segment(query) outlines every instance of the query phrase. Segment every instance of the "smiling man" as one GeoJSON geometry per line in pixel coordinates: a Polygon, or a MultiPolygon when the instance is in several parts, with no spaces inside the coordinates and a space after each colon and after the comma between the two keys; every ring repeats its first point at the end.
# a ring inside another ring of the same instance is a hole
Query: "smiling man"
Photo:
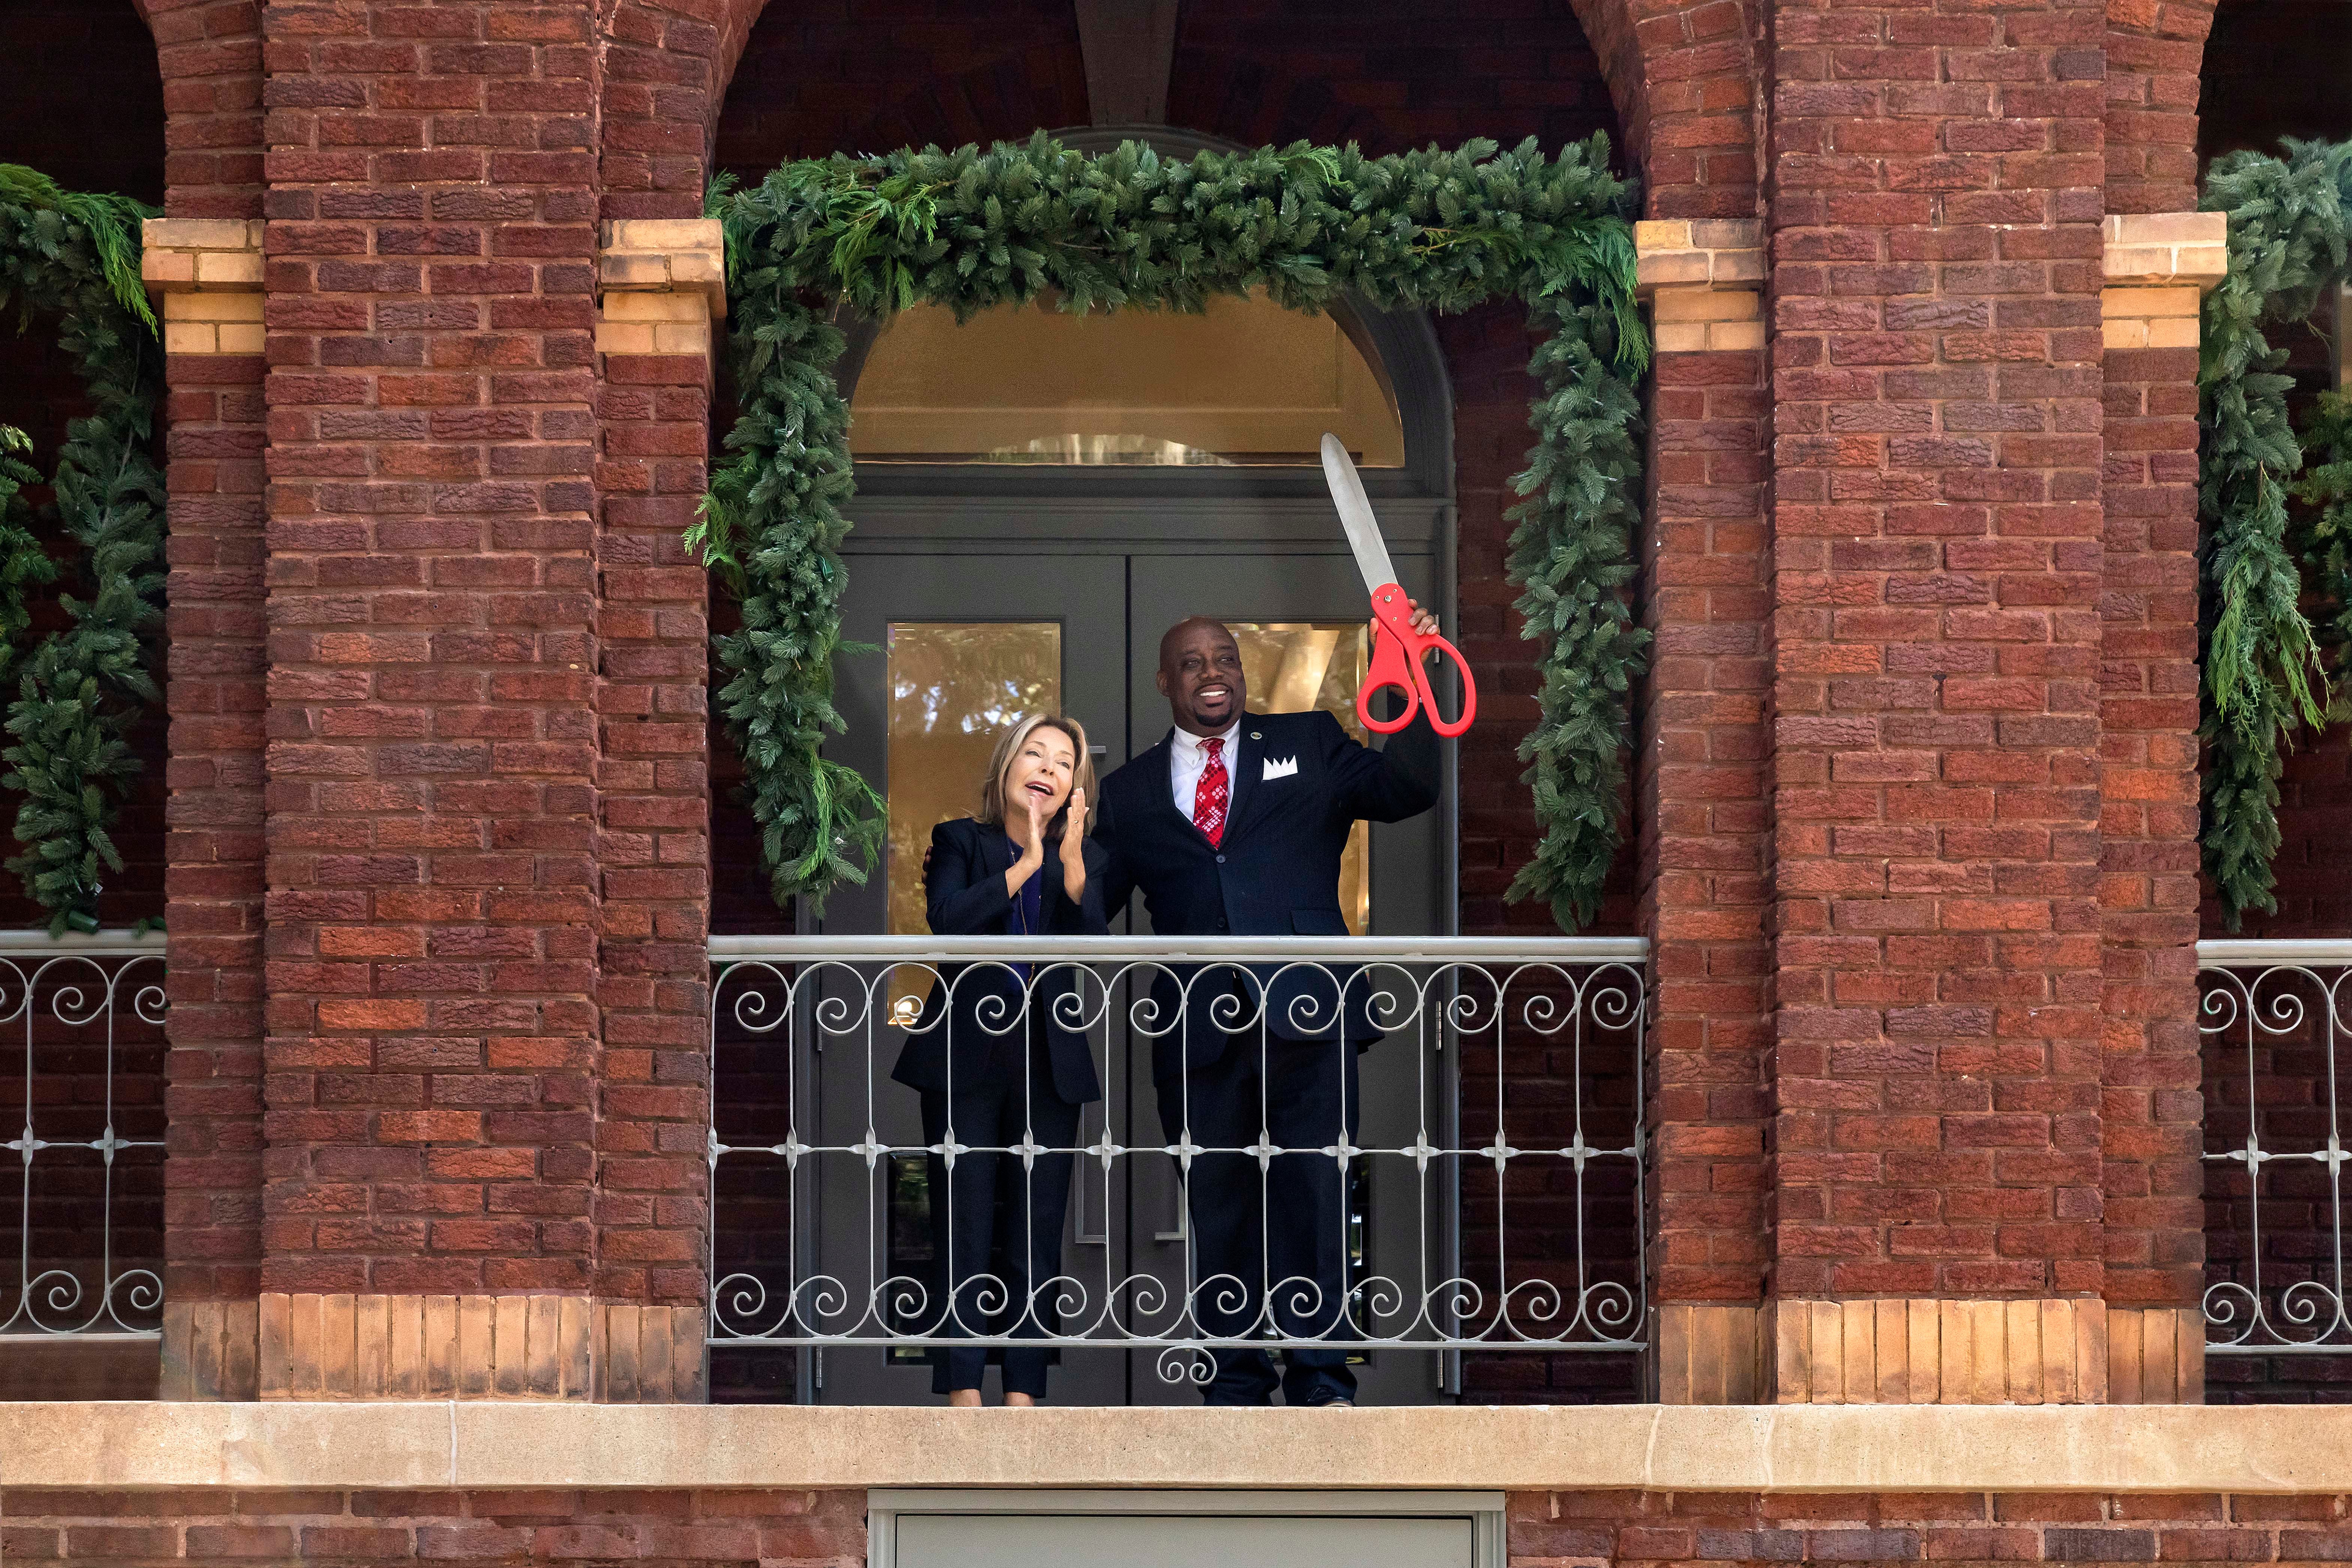
{"type": "MultiPolygon", "coordinates": [[[[1194,1317],[1212,1337],[1258,1338],[1269,1318],[1284,1338],[1327,1340],[1332,1347],[1288,1351],[1280,1384],[1290,1405],[1349,1405],[1356,1388],[1345,1349],[1347,1215],[1338,1161],[1320,1152],[1360,1132],[1356,1056],[1380,1037],[1352,969],[1331,965],[1212,967],[1159,978],[1152,995],[1164,1022],[1185,1002],[1184,1024],[1155,1042],[1154,1081],[1167,1139],[1221,1152],[1196,1156],[1189,1177],[1194,1317]],[[1283,1150],[1262,1173],[1250,1149],[1262,1138],[1283,1150]]],[[[1354,742],[1328,711],[1250,715],[1240,649],[1223,625],[1198,616],[1173,626],[1161,640],[1157,684],[1171,704],[1171,734],[1102,781],[1098,833],[1112,848],[1103,908],[1115,912],[1139,889],[1156,935],[1347,936],[1338,889],[1342,855],[1355,820],[1400,821],[1429,809],[1439,798],[1439,741],[1423,716],[1378,752],[1354,742]]],[[[1211,1405],[1268,1405],[1278,1380],[1264,1350],[1221,1350],[1203,1399],[1211,1405]]],[[[1415,607],[1414,630],[1433,634],[1436,619],[1415,607]]]]}

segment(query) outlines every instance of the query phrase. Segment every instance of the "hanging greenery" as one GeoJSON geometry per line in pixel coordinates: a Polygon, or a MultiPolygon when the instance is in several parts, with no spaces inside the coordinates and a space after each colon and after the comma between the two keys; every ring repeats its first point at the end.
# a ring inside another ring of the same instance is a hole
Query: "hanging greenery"
{"type": "Polygon", "coordinates": [[[841,881],[862,882],[881,838],[881,803],[861,776],[819,755],[824,735],[842,727],[832,700],[851,472],[846,411],[831,373],[845,341],[830,323],[838,306],[875,318],[922,302],[971,314],[1053,294],[1061,308],[1201,310],[1212,298],[1261,291],[1287,309],[1321,311],[1345,292],[1381,307],[1457,311],[1501,296],[1523,299],[1543,340],[1534,357],[1536,446],[1518,488],[1508,566],[1541,672],[1539,723],[1520,746],[1545,837],[1511,894],[1546,900],[1565,930],[1590,921],[1617,844],[1629,694],[1647,642],[1623,599],[1642,491],[1637,381],[1649,354],[1633,299],[1633,191],[1608,169],[1602,136],[1547,157],[1532,141],[1507,153],[1487,142],[1377,158],[1309,144],[1169,160],[1133,142],[1097,156],[1074,152],[1042,134],[1025,143],[793,162],[749,190],[713,193],[726,231],[734,384],[741,409],[689,540],[743,600],[742,631],[718,638],[720,711],[743,759],[774,896],[820,899],[841,881]]]}
{"type": "Polygon", "coordinates": [[[50,523],[81,547],[78,592],[59,595],[68,624],[19,661],[13,642],[27,624],[24,593],[54,574],[28,522],[20,489],[38,475],[27,466],[13,468],[0,527],[0,634],[10,640],[0,664],[17,682],[7,710],[5,787],[24,795],[14,826],[21,851],[5,863],[51,917],[51,931],[96,930],[102,877],[123,864],[110,835],[123,794],[139,769],[125,739],[144,706],[159,697],[151,671],[155,631],[161,624],[163,478],[150,450],[162,386],[162,353],[139,275],[139,227],[150,210],[124,197],[66,192],[33,170],[0,163],[0,305],[15,304],[21,323],[37,314],[56,321],[59,342],[78,365],[94,412],[69,424],[54,475],[50,523]]]}

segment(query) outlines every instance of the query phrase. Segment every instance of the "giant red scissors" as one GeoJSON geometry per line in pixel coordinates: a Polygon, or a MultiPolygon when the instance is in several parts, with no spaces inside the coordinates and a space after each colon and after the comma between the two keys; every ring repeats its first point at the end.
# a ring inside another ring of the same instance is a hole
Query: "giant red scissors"
{"type": "Polygon", "coordinates": [[[1376,625],[1367,676],[1356,698],[1357,715],[1368,730],[1387,735],[1402,730],[1424,708],[1434,731],[1452,738],[1465,731],[1475,716],[1476,692],[1471,670],[1456,647],[1442,635],[1418,633],[1412,629],[1411,602],[1397,578],[1363,486],[1346,450],[1335,435],[1325,433],[1320,443],[1321,458],[1329,489],[1370,595],[1376,625]],[[1464,693],[1461,712],[1453,721],[1441,719],[1424,657],[1431,649],[1441,650],[1458,669],[1464,693]],[[1405,693],[1405,707],[1396,718],[1384,721],[1375,718],[1370,703],[1373,693],[1391,687],[1405,693]]]}

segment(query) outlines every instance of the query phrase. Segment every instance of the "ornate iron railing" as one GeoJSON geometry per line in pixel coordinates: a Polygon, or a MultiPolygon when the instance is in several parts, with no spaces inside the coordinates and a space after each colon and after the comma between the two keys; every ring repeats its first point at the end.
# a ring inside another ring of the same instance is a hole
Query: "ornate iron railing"
{"type": "Polygon", "coordinates": [[[3,1146],[16,1155],[16,1179],[0,1202],[0,1228],[13,1218],[16,1239],[12,1279],[0,1273],[0,1334],[153,1334],[160,1327],[163,1285],[161,1275],[164,974],[163,937],[109,932],[55,940],[36,932],[0,934],[0,1121],[16,1135],[3,1146]]]}
{"type": "Polygon", "coordinates": [[[1210,1348],[1340,1342],[1354,1349],[1626,1351],[1643,1344],[1640,1079],[1646,943],[1635,940],[715,938],[712,1038],[722,1083],[709,1153],[716,1198],[709,1325],[713,1345],[1047,1346],[1150,1352],[1165,1381],[1205,1378],[1210,1348]],[[1067,1143],[984,1140],[951,1126],[928,1141],[918,1129],[916,1092],[890,1079],[921,991],[1006,986],[981,1027],[1016,1042],[1056,996],[1056,1021],[1084,1033],[1106,1096],[1067,1143]],[[1182,1110],[1169,1128],[1149,1108],[1150,1044],[1207,1018],[1265,1069],[1269,1053],[1341,1049],[1274,1040],[1263,1001],[1300,1012],[1365,1005],[1385,1036],[1359,1059],[1359,1130],[1280,1145],[1261,1100],[1248,1138],[1209,1143],[1182,1110]],[[1271,1226],[1261,1202],[1255,1279],[1204,1271],[1187,1204],[1217,1157],[1253,1162],[1260,1187],[1284,1156],[1332,1162],[1349,1206],[1311,1222],[1347,1226],[1347,1308],[1309,1336],[1277,1303],[1316,1300],[1314,1280],[1268,1276],[1271,1226]],[[951,1290],[940,1253],[952,1246],[953,1205],[943,1225],[927,1199],[954,1159],[1019,1160],[1026,1193],[1046,1155],[1072,1156],[1076,1239],[1053,1276],[1016,1290],[991,1272],[951,1290]]]}
{"type": "Polygon", "coordinates": [[[2352,1313],[2347,1313],[2343,1187],[2347,1131],[2339,1067],[2352,1005],[2352,941],[2224,940],[2200,942],[2200,1027],[2205,1048],[2205,1156],[2219,1178],[2208,1184],[2208,1217],[2209,1285],[2204,1300],[2209,1355],[2352,1354],[2352,1313]]]}

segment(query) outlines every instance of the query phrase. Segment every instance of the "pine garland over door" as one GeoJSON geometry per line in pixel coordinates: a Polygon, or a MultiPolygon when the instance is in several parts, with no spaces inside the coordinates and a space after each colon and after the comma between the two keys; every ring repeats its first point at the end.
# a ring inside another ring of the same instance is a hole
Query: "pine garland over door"
{"type": "Polygon", "coordinates": [[[717,638],[722,717],[742,759],[774,897],[819,900],[840,882],[862,882],[880,844],[882,803],[859,774],[819,754],[824,735],[842,727],[832,700],[851,473],[845,407],[831,374],[845,340],[830,323],[838,307],[878,318],[919,302],[971,314],[1053,293],[1062,309],[1201,310],[1211,298],[1261,290],[1282,306],[1312,312],[1349,293],[1378,308],[1457,311],[1498,297],[1521,299],[1543,340],[1533,359],[1535,445],[1517,487],[1508,565],[1527,637],[1538,644],[1540,719],[1519,746],[1544,837],[1510,894],[1545,900],[1565,931],[1591,921],[1619,841],[1631,686],[1645,668],[1646,637],[1626,601],[1643,492],[1639,384],[1649,349],[1633,300],[1633,187],[1609,171],[1603,136],[1546,156],[1532,141],[1506,153],[1488,142],[1378,158],[1306,144],[1166,160],[1138,142],[1090,156],[1041,135],[1025,143],[798,161],[712,203],[726,229],[732,367],[740,411],[689,540],[743,603],[742,630],[717,638]]]}
{"type": "Polygon", "coordinates": [[[163,387],[163,355],[140,275],[140,222],[152,212],[127,197],[66,192],[35,170],[0,163],[0,302],[22,322],[54,321],[60,343],[77,365],[95,411],[69,423],[53,477],[54,517],[32,518],[20,489],[37,478],[16,449],[0,473],[0,672],[11,684],[1,787],[23,795],[13,824],[19,851],[5,863],[50,917],[51,931],[97,930],[103,878],[123,865],[110,832],[139,767],[126,738],[146,707],[161,700],[152,670],[162,615],[164,481],[151,448],[163,387]],[[27,625],[25,593],[56,575],[35,531],[35,524],[60,528],[82,551],[75,580],[58,598],[69,623],[20,660],[16,644],[27,625]]]}

